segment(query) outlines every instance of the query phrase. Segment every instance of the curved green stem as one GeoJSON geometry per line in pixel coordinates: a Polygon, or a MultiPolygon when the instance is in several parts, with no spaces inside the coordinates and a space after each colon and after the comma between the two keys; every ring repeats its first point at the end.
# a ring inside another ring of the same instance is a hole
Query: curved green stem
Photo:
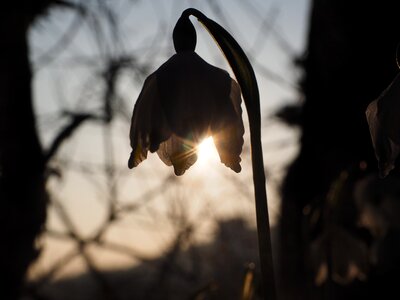
{"type": "Polygon", "coordinates": [[[190,7],[182,13],[182,18],[189,18],[190,14],[198,19],[205,27],[216,41],[229,63],[241,88],[244,101],[248,114],[250,128],[251,150],[252,159],[253,179],[254,186],[258,237],[259,250],[263,287],[265,298],[269,300],[276,300],[276,292],[272,254],[271,235],[269,223],[268,207],[267,203],[266,186],[261,139],[261,121],[259,92],[257,82],[254,71],[246,55],[234,38],[222,27],[199,11],[190,7]]]}

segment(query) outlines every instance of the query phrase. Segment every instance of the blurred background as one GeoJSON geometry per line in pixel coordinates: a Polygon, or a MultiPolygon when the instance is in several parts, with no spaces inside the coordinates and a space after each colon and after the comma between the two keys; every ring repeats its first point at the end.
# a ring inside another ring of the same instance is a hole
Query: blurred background
{"type": "MultiPolygon", "coordinates": [[[[247,117],[245,112],[246,131],[242,173],[236,174],[222,165],[212,143],[202,146],[199,160],[183,177],[178,177],[153,154],[137,169],[129,170],[126,165],[130,150],[128,135],[132,110],[145,78],[173,55],[172,30],[182,11],[189,7],[195,7],[227,29],[237,40],[249,56],[257,73],[261,94],[263,125],[263,139],[272,225],[276,224],[279,213],[278,188],[286,167],[297,150],[298,133],[278,120],[274,113],[283,105],[299,101],[297,84],[299,72],[293,64],[293,58],[303,51],[309,1],[299,1],[294,4],[289,1],[230,1],[228,5],[222,1],[122,1],[77,1],[72,8],[54,7],[30,29],[29,36],[30,56],[34,73],[33,84],[35,109],[40,140],[45,148],[50,148],[65,129],[73,127],[68,137],[64,138],[49,162],[49,177],[47,183],[50,199],[45,233],[40,238],[42,253],[28,273],[35,293],[56,299],[71,299],[71,291],[76,291],[76,299],[98,299],[99,292],[105,292],[116,299],[127,290],[131,291],[120,299],[153,299],[176,299],[195,294],[196,290],[230,286],[229,281],[233,280],[236,287],[230,298],[238,294],[249,264],[253,265],[257,260],[254,201],[248,137],[247,117]]],[[[230,71],[224,57],[205,29],[193,18],[198,36],[197,53],[210,63],[230,71]]]]}
{"type": "MultiPolygon", "coordinates": [[[[400,271],[399,171],[395,170],[385,180],[377,178],[377,166],[364,113],[367,105],[385,89],[397,73],[396,50],[398,40],[396,0],[383,3],[339,0],[229,0],[88,0],[9,1],[1,19],[0,96],[0,197],[2,208],[0,223],[4,238],[0,254],[0,290],[6,299],[34,300],[71,299],[261,299],[261,290],[247,114],[242,104],[245,131],[241,173],[237,174],[221,164],[212,142],[206,140],[199,148],[199,160],[180,178],[153,153],[134,170],[128,169],[130,120],[135,102],[147,76],[174,54],[172,31],[182,12],[189,7],[195,7],[230,32],[248,55],[256,74],[261,96],[262,136],[275,269],[279,299],[396,299],[400,271]]],[[[232,73],[224,57],[206,30],[192,17],[198,39],[196,52],[208,62],[232,73]]]]}

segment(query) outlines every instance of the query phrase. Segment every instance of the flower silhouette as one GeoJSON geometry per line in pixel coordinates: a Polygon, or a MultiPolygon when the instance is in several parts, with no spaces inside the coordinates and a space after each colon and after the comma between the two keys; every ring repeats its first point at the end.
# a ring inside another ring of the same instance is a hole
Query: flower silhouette
{"type": "Polygon", "coordinates": [[[240,172],[240,154],[242,150],[244,129],[241,114],[241,93],[246,107],[249,124],[253,178],[261,274],[265,299],[276,300],[276,290],[269,220],[261,136],[260,98],[256,76],[249,60],[243,50],[230,33],[217,23],[196,9],[188,8],[183,12],[174,29],[173,36],[174,46],[177,53],[147,78],[135,106],[132,118],[130,135],[132,150],[128,165],[132,169],[147,157],[148,151],[157,153],[167,165],[173,165],[176,175],[182,175],[197,159],[196,146],[200,141],[209,135],[213,136],[214,142],[222,162],[236,172],[240,172]],[[194,16],[208,31],[220,48],[228,62],[238,82],[234,81],[226,72],[207,63],[194,52],[196,44],[196,31],[188,17],[194,16]]]}
{"type": "Polygon", "coordinates": [[[380,176],[385,178],[395,166],[395,162],[400,152],[400,137],[399,139],[400,123],[399,115],[400,107],[400,74],[398,74],[390,85],[383,92],[378,98],[369,104],[366,111],[366,115],[369,126],[371,136],[373,145],[379,166],[380,176]]]}
{"type": "Polygon", "coordinates": [[[161,160],[168,166],[173,166],[176,175],[181,175],[197,161],[197,146],[205,137],[212,136],[222,163],[229,167],[236,172],[241,172],[240,155],[242,150],[244,129],[242,120],[241,93],[239,85],[231,78],[227,72],[209,64],[193,51],[185,50],[175,54],[157,70],[146,79],[142,90],[135,105],[131,123],[130,138],[132,150],[128,164],[130,168],[135,167],[147,157],[148,151],[157,153],[161,160]]]}

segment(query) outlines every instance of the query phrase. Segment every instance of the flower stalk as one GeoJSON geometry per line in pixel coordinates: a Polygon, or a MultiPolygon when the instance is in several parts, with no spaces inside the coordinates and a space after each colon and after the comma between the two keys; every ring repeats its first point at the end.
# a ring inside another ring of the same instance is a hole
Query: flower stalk
{"type": "Polygon", "coordinates": [[[257,82],[254,71],[247,57],[241,47],[229,33],[225,29],[196,9],[190,8],[183,12],[181,18],[189,20],[190,15],[196,17],[205,27],[216,42],[225,56],[241,88],[244,102],[247,110],[250,130],[251,152],[256,211],[259,252],[261,268],[263,290],[266,299],[271,300],[276,300],[276,292],[272,253],[271,234],[269,223],[269,218],[267,201],[266,186],[261,138],[261,125],[260,102],[259,92],[257,82]]]}

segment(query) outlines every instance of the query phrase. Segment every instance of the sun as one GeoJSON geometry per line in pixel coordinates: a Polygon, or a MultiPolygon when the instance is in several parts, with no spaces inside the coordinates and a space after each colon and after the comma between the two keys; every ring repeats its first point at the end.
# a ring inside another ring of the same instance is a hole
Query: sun
{"type": "Polygon", "coordinates": [[[205,163],[211,161],[217,161],[219,156],[214,144],[213,137],[209,137],[205,139],[198,145],[197,151],[198,155],[198,162],[203,163],[205,163]]]}

